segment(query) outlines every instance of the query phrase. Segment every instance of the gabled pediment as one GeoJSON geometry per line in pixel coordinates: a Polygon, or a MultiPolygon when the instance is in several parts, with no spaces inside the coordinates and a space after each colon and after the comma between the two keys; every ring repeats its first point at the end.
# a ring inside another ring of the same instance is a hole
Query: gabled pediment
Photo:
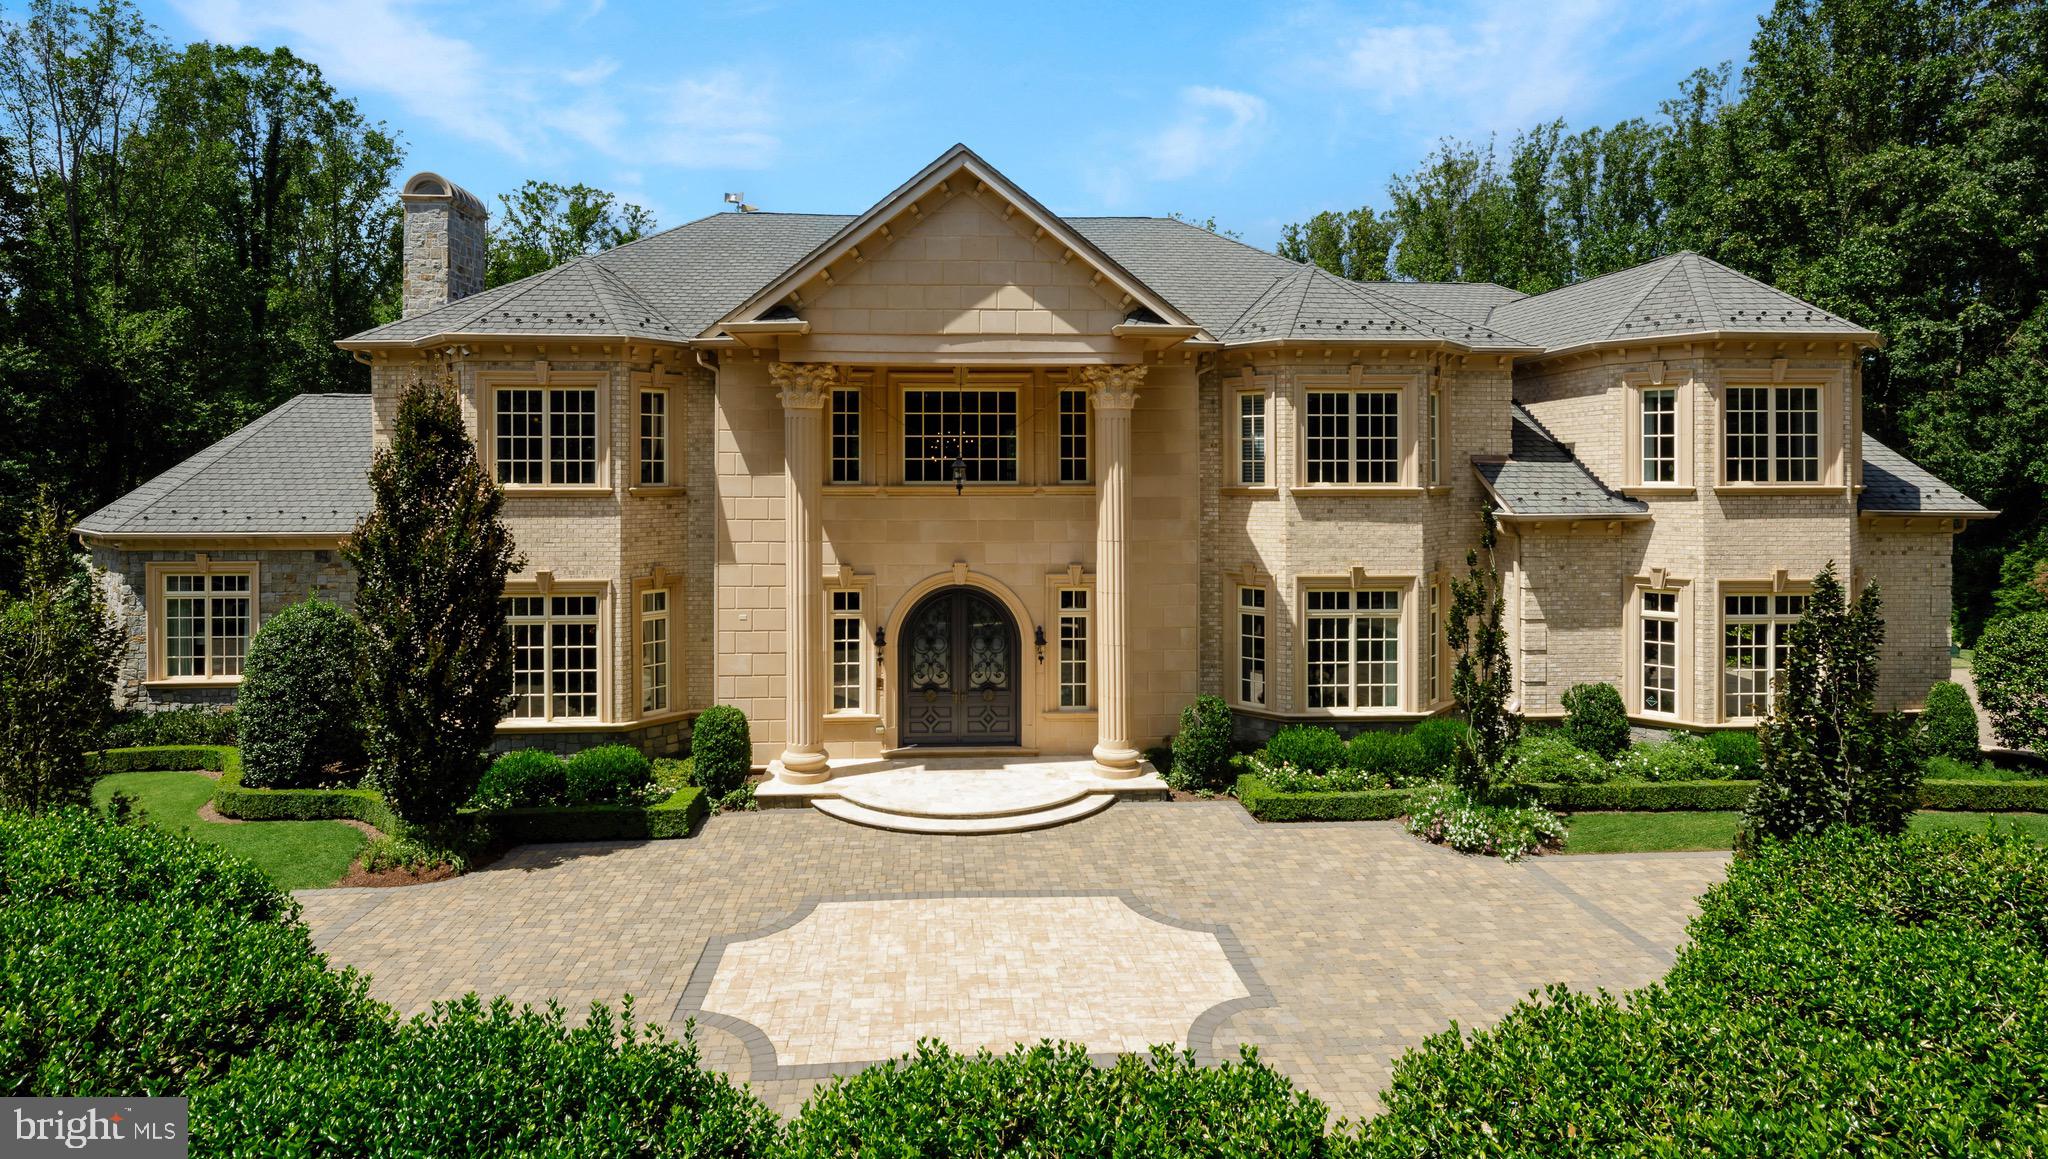
{"type": "Polygon", "coordinates": [[[915,336],[965,343],[1008,338],[1021,348],[1046,350],[1086,338],[1150,349],[1198,336],[1200,326],[964,146],[954,147],[706,330],[705,336],[790,338],[804,333],[810,342],[864,338],[879,352],[915,336]],[[762,324],[796,317],[806,328],[762,324]]]}

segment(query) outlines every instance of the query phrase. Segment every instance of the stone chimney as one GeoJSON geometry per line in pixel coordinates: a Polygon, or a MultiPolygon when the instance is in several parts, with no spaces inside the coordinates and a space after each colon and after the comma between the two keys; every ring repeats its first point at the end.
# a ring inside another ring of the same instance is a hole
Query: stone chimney
{"type": "Polygon", "coordinates": [[[484,286],[487,243],[487,210],[477,197],[434,172],[420,172],[406,181],[401,196],[404,216],[403,283],[403,315],[409,317],[480,292],[484,286]]]}

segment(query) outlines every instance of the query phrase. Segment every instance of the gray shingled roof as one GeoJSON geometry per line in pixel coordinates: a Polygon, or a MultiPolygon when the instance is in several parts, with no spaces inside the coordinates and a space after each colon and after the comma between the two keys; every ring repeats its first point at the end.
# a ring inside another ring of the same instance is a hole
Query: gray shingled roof
{"type": "Polygon", "coordinates": [[[372,453],[371,399],[367,394],[301,394],[290,399],[258,419],[83,519],[76,527],[82,533],[106,535],[344,535],[372,508],[368,477],[372,453]]]}
{"type": "Polygon", "coordinates": [[[1363,285],[1406,302],[1469,322],[1486,324],[1495,307],[1527,297],[1523,293],[1494,283],[1457,283],[1374,281],[1363,285]]]}
{"type": "Polygon", "coordinates": [[[1866,433],[1862,439],[1864,489],[1859,497],[1859,509],[1868,512],[1937,514],[1942,515],[1989,516],[1992,512],[1866,433]]]}
{"type": "Polygon", "coordinates": [[[1870,337],[1869,330],[1693,252],[1685,251],[1532,297],[1506,302],[1491,310],[1487,325],[1535,341],[1551,352],[1593,344],[1702,332],[1839,334],[1846,338],[1870,337]]]}
{"type": "Polygon", "coordinates": [[[1610,491],[1520,404],[1512,406],[1512,445],[1508,459],[1476,461],[1473,465],[1507,514],[1518,516],[1553,516],[1583,518],[1635,517],[1648,513],[1648,505],[1610,491]]]}
{"type": "Polygon", "coordinates": [[[1285,340],[1312,341],[1364,337],[1399,341],[1442,340],[1476,350],[1533,350],[1532,345],[1475,323],[1402,300],[1382,291],[1381,284],[1351,282],[1313,266],[1299,266],[1278,281],[1217,337],[1228,343],[1285,340]]]}

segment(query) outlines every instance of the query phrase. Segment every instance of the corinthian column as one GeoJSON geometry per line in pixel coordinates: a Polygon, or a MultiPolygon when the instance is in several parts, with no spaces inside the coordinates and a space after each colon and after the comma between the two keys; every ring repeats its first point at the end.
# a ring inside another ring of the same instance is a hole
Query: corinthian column
{"type": "Polygon", "coordinates": [[[1135,777],[1140,772],[1139,753],[1131,743],[1129,718],[1126,531],[1131,444],[1130,417],[1146,369],[1142,366],[1090,366],[1080,372],[1081,381],[1090,389],[1095,425],[1098,507],[1096,547],[1096,679],[1098,738],[1093,753],[1097,775],[1115,778],[1135,777]]]}
{"type": "Polygon", "coordinates": [[[786,744],[773,770],[778,779],[793,783],[816,783],[830,774],[822,741],[823,628],[822,543],[819,509],[824,457],[822,412],[838,376],[833,365],[773,363],[768,370],[784,408],[785,454],[786,686],[786,744]]]}

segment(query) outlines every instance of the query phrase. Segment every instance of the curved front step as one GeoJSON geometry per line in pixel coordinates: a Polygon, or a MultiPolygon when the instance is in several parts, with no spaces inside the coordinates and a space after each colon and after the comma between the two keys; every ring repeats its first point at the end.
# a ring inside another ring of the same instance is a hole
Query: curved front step
{"type": "Polygon", "coordinates": [[[921,767],[848,778],[837,795],[848,803],[875,812],[918,817],[959,819],[1004,817],[1042,812],[1070,804],[1102,789],[1083,783],[1051,777],[1034,770],[935,770],[921,767]]]}
{"type": "Polygon", "coordinates": [[[1011,833],[1047,828],[1081,819],[1099,812],[1115,802],[1114,794],[1093,793],[1060,805],[1028,812],[988,816],[929,816],[887,812],[862,806],[842,798],[818,797],[812,800],[813,807],[826,814],[851,823],[877,829],[920,834],[963,835],[1011,833]]]}

